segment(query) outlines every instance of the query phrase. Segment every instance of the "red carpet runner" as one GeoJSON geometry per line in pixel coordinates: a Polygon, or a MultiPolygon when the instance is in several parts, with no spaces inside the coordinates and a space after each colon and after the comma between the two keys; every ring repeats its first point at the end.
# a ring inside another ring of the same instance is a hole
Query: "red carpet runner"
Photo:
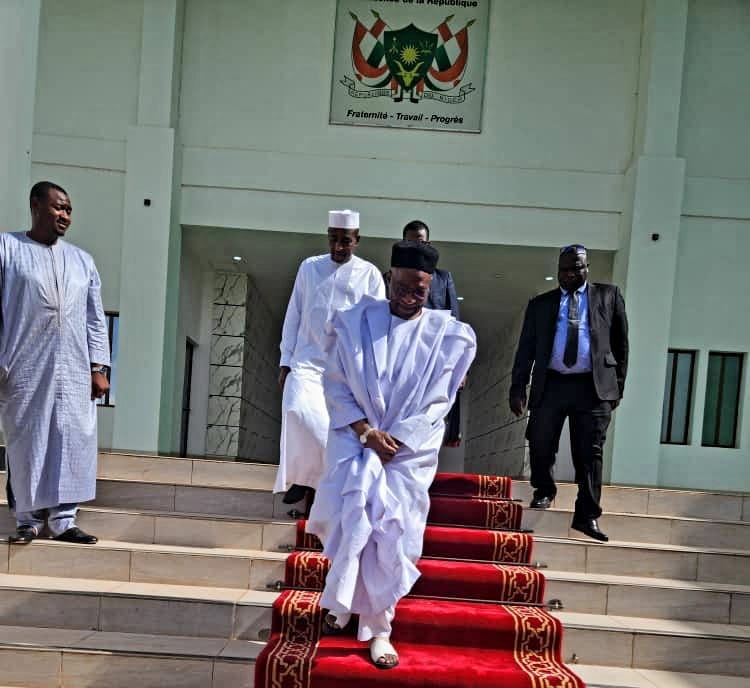
{"type": "Polygon", "coordinates": [[[398,604],[392,639],[401,659],[398,668],[382,672],[371,664],[366,644],[357,642],[354,631],[338,636],[323,636],[320,632],[323,613],[318,604],[328,567],[317,539],[304,533],[304,521],[298,522],[297,549],[286,562],[285,584],[295,589],[284,591],[274,605],[271,638],[256,662],[255,688],[375,688],[383,686],[450,688],[585,688],[583,682],[561,662],[562,625],[539,605],[544,601],[544,576],[529,564],[532,551],[532,536],[518,532],[522,507],[510,499],[510,480],[504,478],[439,473],[431,489],[431,506],[422,559],[417,564],[422,575],[409,595],[398,604]]]}

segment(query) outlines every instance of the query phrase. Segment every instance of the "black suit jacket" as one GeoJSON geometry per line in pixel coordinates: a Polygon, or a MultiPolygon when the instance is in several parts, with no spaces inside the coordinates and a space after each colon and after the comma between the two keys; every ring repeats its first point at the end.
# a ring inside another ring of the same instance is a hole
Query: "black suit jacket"
{"type": "MultiPolygon", "coordinates": [[[[623,394],[628,362],[628,326],[623,297],[618,287],[608,284],[588,283],[588,309],[593,379],[598,397],[603,400],[619,400],[623,394]]],[[[538,406],[542,401],[546,374],[554,340],[562,291],[558,288],[539,295],[531,300],[528,304],[513,367],[510,398],[523,396],[533,368],[533,375],[529,403],[530,409],[538,406]]]]}
{"type": "Polygon", "coordinates": [[[428,300],[425,305],[429,308],[439,310],[450,310],[454,317],[459,321],[459,305],[452,276],[449,271],[436,268],[432,278],[428,300]]]}

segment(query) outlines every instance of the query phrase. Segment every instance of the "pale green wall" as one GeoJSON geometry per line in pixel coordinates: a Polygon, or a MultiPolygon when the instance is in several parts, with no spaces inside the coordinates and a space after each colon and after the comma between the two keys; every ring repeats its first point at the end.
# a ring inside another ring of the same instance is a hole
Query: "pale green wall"
{"type": "Polygon", "coordinates": [[[750,388],[747,383],[750,366],[746,356],[739,421],[738,448],[722,449],[701,446],[701,442],[708,356],[709,351],[740,352],[747,354],[750,350],[750,320],[747,316],[747,260],[750,255],[750,220],[742,221],[711,218],[683,218],[673,305],[670,347],[698,350],[691,414],[689,446],[661,445],[659,472],[659,485],[737,490],[750,490],[750,388]]]}
{"type": "MultiPolygon", "coordinates": [[[[745,247],[742,221],[750,220],[750,79],[750,3],[742,0],[577,0],[571,3],[493,0],[481,135],[328,126],[334,0],[287,0],[276,4],[226,0],[44,0],[40,17],[38,73],[34,106],[2,111],[4,150],[24,151],[8,142],[26,136],[18,112],[33,112],[33,178],[50,177],[70,189],[76,209],[71,239],[93,254],[103,275],[105,307],[130,312],[125,339],[134,396],[142,386],[148,403],[133,417],[115,412],[115,434],[132,445],[136,427],[143,428],[151,449],[164,396],[169,417],[179,410],[181,352],[165,363],[164,351],[182,351],[185,333],[198,322],[197,285],[185,283],[191,260],[182,268],[182,306],[167,297],[177,280],[166,277],[168,247],[180,244],[165,224],[317,232],[328,208],[351,204],[361,209],[367,234],[389,238],[405,217],[422,216],[434,227],[435,239],[543,246],[578,240],[596,249],[616,251],[614,278],[628,287],[628,305],[639,328],[633,339],[641,377],[659,379],[665,347],[695,336],[701,348],[714,345],[695,334],[684,298],[682,261],[692,262],[706,236],[736,237],[738,254],[745,247]],[[163,345],[173,326],[164,311],[180,312],[175,349],[163,345]],[[157,388],[166,366],[174,366],[177,380],[163,396],[157,388]],[[174,153],[183,192],[172,197],[169,173],[174,153]],[[151,213],[143,210],[142,196],[158,199],[151,213]],[[650,244],[649,232],[662,230],[664,243],[650,244]],[[178,54],[185,4],[184,55],[178,54]],[[659,329],[657,347],[647,324],[659,329]],[[181,87],[179,120],[173,108],[181,87]]],[[[613,437],[613,479],[692,485],[730,486],[748,477],[741,467],[748,447],[722,454],[722,471],[706,474],[706,450],[658,446],[652,389],[637,394],[639,373],[634,369],[625,403],[617,413],[622,436],[639,437],[646,455],[626,441],[620,457],[613,437]]],[[[738,276],[720,267],[709,273],[720,297],[703,303],[718,318],[738,276]]],[[[19,24],[34,33],[34,13],[24,11],[19,24]]],[[[23,103],[22,83],[10,95],[23,103]]],[[[25,55],[19,69],[34,65],[25,55]]]]}
{"type": "Polygon", "coordinates": [[[45,0],[42,4],[37,90],[35,113],[35,132],[91,138],[125,140],[127,127],[135,121],[137,104],[143,3],[135,0],[45,0]]]}
{"type": "Polygon", "coordinates": [[[70,240],[91,253],[102,276],[104,305],[106,310],[119,311],[124,189],[126,164],[125,147],[128,126],[135,122],[138,94],[143,4],[140,0],[45,0],[42,4],[39,32],[39,48],[34,125],[32,181],[48,179],[60,184],[71,193],[74,211],[70,240]]]}
{"type": "Polygon", "coordinates": [[[743,0],[690,1],[688,20],[678,150],[686,158],[687,178],[680,233],[669,346],[698,350],[689,446],[660,445],[659,481],[661,485],[750,491],[750,387],[747,383],[750,367],[746,358],[739,423],[738,449],[702,448],[701,439],[708,351],[750,352],[750,321],[747,316],[747,258],[750,254],[750,78],[750,3],[743,0]]]}
{"type": "Polygon", "coordinates": [[[572,12],[567,5],[543,2],[492,2],[482,134],[478,135],[328,125],[335,2],[292,0],[270,6],[235,0],[211,2],[188,2],[186,15],[180,127],[185,148],[182,217],[183,224],[295,231],[318,231],[319,220],[332,205],[357,204],[368,234],[390,238],[406,217],[422,216],[432,225],[436,239],[487,242],[553,246],[573,236],[595,248],[616,250],[618,219],[623,200],[620,174],[630,162],[640,44],[641,2],[584,0],[572,12]]]}
{"type": "MultiPolygon", "coordinates": [[[[631,151],[641,20],[641,3],[618,0],[578,0],[573,11],[569,3],[551,3],[541,0],[523,3],[499,0],[492,3],[482,135],[472,135],[328,125],[335,1],[288,0],[277,3],[249,3],[245,0],[217,0],[187,3],[181,129],[184,145],[294,152],[298,155],[338,155],[368,159],[376,157],[406,161],[464,162],[479,165],[622,172],[628,163],[631,151]]],[[[404,169],[404,182],[408,182],[411,169],[404,169]]]]}
{"type": "Polygon", "coordinates": [[[694,0],[689,3],[687,37],[678,151],[687,161],[687,173],[689,177],[702,177],[750,179],[750,3],[746,0],[694,0]]]}

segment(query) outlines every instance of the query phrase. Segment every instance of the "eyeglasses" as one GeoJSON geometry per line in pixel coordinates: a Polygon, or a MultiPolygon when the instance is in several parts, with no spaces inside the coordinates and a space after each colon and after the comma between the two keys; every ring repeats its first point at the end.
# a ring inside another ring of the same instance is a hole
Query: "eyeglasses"
{"type": "Polygon", "coordinates": [[[571,244],[560,248],[560,255],[567,253],[574,253],[572,252],[578,253],[582,252],[585,253],[587,252],[585,246],[578,244],[571,244]]]}
{"type": "Polygon", "coordinates": [[[397,282],[391,282],[391,293],[398,298],[406,298],[411,297],[420,302],[425,300],[429,294],[429,289],[421,288],[411,289],[397,282]]]}

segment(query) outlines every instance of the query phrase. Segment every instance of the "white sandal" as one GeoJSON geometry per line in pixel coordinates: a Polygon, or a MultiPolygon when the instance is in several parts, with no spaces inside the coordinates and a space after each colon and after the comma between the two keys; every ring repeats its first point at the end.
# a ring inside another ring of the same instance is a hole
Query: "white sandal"
{"type": "Polygon", "coordinates": [[[369,648],[372,662],[377,668],[385,670],[395,668],[399,663],[398,655],[395,649],[391,643],[388,637],[376,637],[371,639],[369,648]],[[388,661],[388,657],[396,658],[393,662],[388,661]]]}

